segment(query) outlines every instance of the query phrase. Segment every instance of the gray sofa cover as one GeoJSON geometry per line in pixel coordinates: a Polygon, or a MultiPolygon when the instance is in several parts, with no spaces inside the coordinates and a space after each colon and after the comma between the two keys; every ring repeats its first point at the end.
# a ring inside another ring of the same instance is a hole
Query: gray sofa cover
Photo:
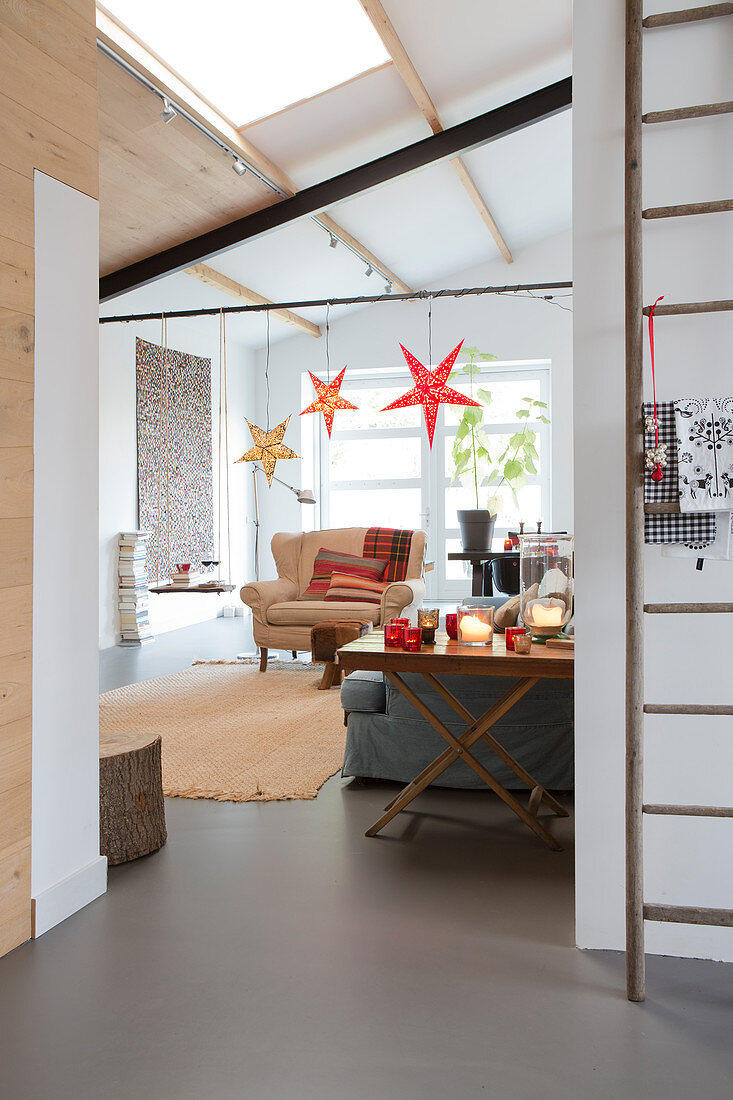
{"type": "MultiPolygon", "coordinates": [[[[345,757],[342,773],[343,777],[368,777],[408,782],[446,748],[446,743],[392,684],[385,681],[381,673],[358,671],[346,677],[341,689],[342,706],[348,715],[345,757]]],[[[492,730],[503,746],[548,790],[569,790],[574,787],[574,763],[573,680],[540,680],[492,730]]],[[[474,715],[480,715],[510,689],[515,680],[509,677],[447,676],[438,677],[474,715]]],[[[466,728],[459,717],[420,675],[407,674],[404,679],[454,734],[461,735],[466,728]]],[[[471,749],[477,759],[508,789],[527,789],[482,739],[471,749]]],[[[457,761],[439,776],[436,786],[487,789],[482,780],[463,761],[457,761]]]]}

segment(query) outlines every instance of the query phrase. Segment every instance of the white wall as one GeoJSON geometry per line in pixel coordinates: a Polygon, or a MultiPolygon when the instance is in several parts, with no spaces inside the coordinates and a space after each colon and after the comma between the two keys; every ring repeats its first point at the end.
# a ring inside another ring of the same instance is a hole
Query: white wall
{"type": "Polygon", "coordinates": [[[98,753],[97,556],[98,491],[97,462],[98,435],[97,304],[98,284],[98,202],[36,171],[35,176],[35,340],[33,675],[32,857],[32,890],[35,936],[44,932],[106,890],[106,860],[99,855],[98,753]]]}
{"type": "MultiPolygon", "coordinates": [[[[624,942],[624,416],[623,189],[624,11],[616,0],[574,5],[574,276],[576,624],[580,639],[576,660],[576,747],[577,943],[582,947],[622,949],[624,942]]],[[[733,907],[733,822],[658,816],[645,821],[646,899],[659,902],[733,907]]],[[[648,801],[728,805],[732,803],[733,746],[728,718],[652,717],[646,721],[646,794],[648,801]]],[[[730,703],[731,624],[728,617],[683,618],[656,616],[646,623],[646,700],[651,702],[730,703]]],[[[726,117],[646,127],[644,138],[644,206],[664,205],[730,196],[733,119],[726,117]]],[[[645,302],[664,294],[669,302],[729,297],[733,268],[729,215],[645,224],[645,302]]],[[[730,99],[731,20],[645,32],[644,111],[730,99]]],[[[730,394],[733,380],[730,362],[731,314],[660,319],[655,326],[659,397],[730,394]]],[[[697,573],[693,562],[662,558],[660,548],[646,547],[646,597],[651,601],[733,600],[733,563],[709,562],[697,573]]],[[[649,923],[646,948],[650,952],[733,960],[733,930],[649,923]]],[[[645,4],[645,14],[668,9],[666,0],[645,4]]]]}
{"type": "MultiPolygon", "coordinates": [[[[160,321],[131,324],[99,325],[100,383],[100,563],[99,644],[102,649],[117,642],[117,539],[120,531],[138,527],[137,496],[135,337],[161,344],[160,321]]],[[[234,464],[251,443],[243,416],[254,417],[254,386],[250,352],[234,339],[227,338],[232,566],[232,582],[238,586],[250,577],[252,557],[251,488],[247,464],[234,464]]],[[[171,348],[212,359],[212,431],[214,478],[215,540],[217,532],[219,317],[207,317],[168,321],[168,343],[171,348]]],[[[225,603],[241,604],[236,588],[230,597],[203,594],[151,596],[150,617],[154,635],[218,616],[225,603]]],[[[115,301],[116,313],[128,312],[124,297],[115,301]]],[[[252,647],[246,624],[241,648],[252,647]]],[[[227,555],[225,514],[222,531],[223,555],[227,555]]],[[[146,306],[137,294],[135,311],[146,312],[146,306]]],[[[226,509],[222,490],[222,512],[226,509]]]]}
{"type": "MultiPolygon", "coordinates": [[[[503,296],[484,296],[459,299],[436,299],[433,303],[433,356],[436,362],[462,339],[496,355],[501,359],[552,359],[553,515],[545,520],[558,528],[572,530],[572,314],[553,305],[503,296]]],[[[403,365],[399,342],[419,354],[428,350],[427,302],[415,302],[373,305],[338,318],[338,306],[331,312],[331,364],[334,372],[346,364],[356,369],[403,365]]],[[[284,442],[301,454],[301,376],[307,369],[325,378],[325,342],[301,335],[273,345],[270,360],[272,425],[293,414],[284,442]]],[[[571,233],[565,232],[522,251],[511,268],[501,259],[445,277],[435,289],[570,280],[571,233]]],[[[287,490],[276,484],[260,493],[262,565],[263,579],[275,573],[268,545],[276,531],[301,529],[300,505],[287,490]]],[[[299,462],[287,461],[279,467],[280,476],[291,484],[311,488],[314,477],[299,462]]],[[[258,423],[265,424],[264,353],[258,353],[256,368],[258,423]]],[[[381,284],[374,285],[373,293],[381,292],[381,284]]]]}

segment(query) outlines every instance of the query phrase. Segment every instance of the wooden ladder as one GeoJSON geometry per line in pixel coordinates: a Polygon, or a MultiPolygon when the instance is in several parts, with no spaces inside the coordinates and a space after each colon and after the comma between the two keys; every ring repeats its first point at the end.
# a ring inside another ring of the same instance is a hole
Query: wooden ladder
{"type": "MultiPolygon", "coordinates": [[[[643,18],[643,0],[626,0],[625,192],[626,523],[627,574],[626,579],[627,622],[633,627],[627,634],[626,653],[626,925],[627,995],[632,1002],[645,1000],[644,920],[733,927],[733,910],[645,903],[643,891],[643,814],[718,817],[733,817],[733,807],[645,804],[643,790],[644,714],[733,715],[733,706],[650,704],[644,703],[644,614],[709,614],[733,612],[733,603],[644,603],[644,514],[679,511],[679,504],[644,505],[644,439],[642,430],[643,378],[643,317],[650,312],[643,304],[642,267],[642,227],[644,219],[696,216],[708,213],[733,210],[733,199],[642,210],[642,126],[733,113],[733,101],[693,106],[642,114],[642,31],[733,15],[733,3],[721,3],[643,18]]],[[[733,300],[659,305],[654,314],[658,317],[733,310],[733,300]]]]}

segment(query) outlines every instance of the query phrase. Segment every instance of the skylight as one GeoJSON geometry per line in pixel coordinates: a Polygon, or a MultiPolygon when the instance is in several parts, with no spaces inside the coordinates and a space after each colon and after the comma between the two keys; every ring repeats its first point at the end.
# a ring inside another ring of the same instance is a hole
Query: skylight
{"type": "Polygon", "coordinates": [[[235,125],[242,126],[330,88],[389,60],[387,52],[357,0],[257,0],[105,0],[105,8],[235,125]]]}

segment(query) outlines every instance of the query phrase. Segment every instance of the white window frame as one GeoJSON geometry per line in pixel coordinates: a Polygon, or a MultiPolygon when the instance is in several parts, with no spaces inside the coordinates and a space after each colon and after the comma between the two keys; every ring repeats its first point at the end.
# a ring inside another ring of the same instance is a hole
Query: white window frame
{"type": "MultiPolygon", "coordinates": [[[[387,413],[383,427],[340,431],[336,414],[332,434],[332,440],[367,439],[377,443],[381,440],[399,438],[421,438],[421,476],[414,478],[333,480],[329,477],[328,448],[329,441],[322,415],[310,415],[311,431],[304,426],[302,433],[303,470],[312,469],[318,505],[302,507],[304,529],[327,529],[330,525],[329,495],[331,491],[371,490],[376,492],[399,488],[414,488],[421,492],[420,514],[428,539],[426,560],[434,561],[435,569],[426,575],[428,597],[435,599],[458,599],[467,594],[467,580],[449,580],[446,575],[445,540],[459,538],[458,527],[445,529],[445,491],[452,484],[444,472],[444,458],[446,443],[455,433],[456,428],[446,425],[443,405],[438,410],[432,453],[423,421],[418,427],[390,427],[387,413]]],[[[528,376],[540,382],[540,399],[547,404],[549,418],[551,360],[522,360],[480,363],[480,374],[473,379],[476,386],[491,386],[492,380],[519,380],[528,376]]],[[[388,367],[369,370],[350,370],[341,391],[347,396],[355,390],[399,386],[409,389],[413,383],[407,368],[388,367]]],[[[540,475],[528,478],[528,483],[541,485],[541,504],[545,529],[551,529],[552,517],[551,481],[551,426],[533,422],[533,428],[539,436],[542,459],[540,475]]],[[[521,430],[527,422],[517,421],[491,425],[491,432],[503,433],[521,430]]],[[[312,386],[308,373],[303,373],[301,391],[304,406],[312,402],[312,386]]],[[[494,540],[503,542],[507,530],[496,528],[494,540]]]]}

